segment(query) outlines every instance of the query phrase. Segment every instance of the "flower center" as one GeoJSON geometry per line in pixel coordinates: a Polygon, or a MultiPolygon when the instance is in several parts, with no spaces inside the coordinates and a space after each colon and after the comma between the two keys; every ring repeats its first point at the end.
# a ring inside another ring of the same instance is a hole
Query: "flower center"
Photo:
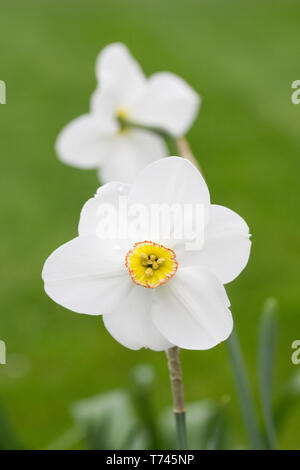
{"type": "Polygon", "coordinates": [[[119,107],[116,112],[116,117],[120,127],[119,129],[119,133],[122,133],[127,132],[128,129],[125,123],[126,119],[127,121],[129,117],[129,111],[125,108],[119,107]]]}
{"type": "Polygon", "coordinates": [[[129,111],[125,108],[121,107],[117,109],[116,113],[117,119],[128,119],[129,115],[129,111]]]}
{"type": "Polygon", "coordinates": [[[135,244],[133,248],[126,253],[125,263],[133,282],[141,286],[149,288],[154,288],[166,282],[176,273],[178,265],[174,251],[159,244],[149,241],[143,241],[135,244]]]}

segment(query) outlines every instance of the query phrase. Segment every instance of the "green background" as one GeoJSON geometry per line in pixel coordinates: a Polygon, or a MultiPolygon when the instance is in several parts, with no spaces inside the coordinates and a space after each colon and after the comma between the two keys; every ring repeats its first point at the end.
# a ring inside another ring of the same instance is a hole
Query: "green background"
{"type": "MultiPolygon", "coordinates": [[[[130,371],[135,364],[146,362],[153,364],[157,373],[155,403],[158,411],[171,402],[165,355],[145,350],[136,352],[125,349],[111,338],[104,328],[101,318],[74,314],[51,301],[44,292],[40,275],[44,260],[57,247],[75,236],[81,206],[97,189],[98,183],[95,171],[82,171],[62,165],[54,153],[54,141],[60,129],[72,119],[88,110],[89,97],[95,87],[94,65],[97,54],[107,44],[117,41],[126,43],[147,74],[167,69],[185,78],[203,97],[202,109],[188,137],[209,185],[213,202],[230,207],[245,218],[251,228],[253,247],[250,262],[239,278],[227,287],[250,376],[253,389],[257,390],[256,354],[258,325],[261,307],[266,297],[275,296],[279,302],[280,324],[274,388],[275,399],[291,373],[298,368],[291,363],[291,342],[300,337],[299,298],[299,160],[300,140],[299,129],[300,107],[291,103],[291,82],[300,78],[299,61],[299,28],[300,6],[299,1],[131,0],[39,0],[7,0],[0,3],[0,79],[7,83],[7,105],[0,105],[0,133],[1,167],[0,175],[1,231],[0,338],[7,343],[8,365],[0,365],[0,399],[27,448],[44,448],[72,425],[68,409],[70,402],[130,383],[130,371]]],[[[186,401],[229,395],[231,415],[237,430],[237,442],[246,443],[226,343],[208,352],[182,351],[186,401]]],[[[298,405],[285,423],[280,436],[280,448],[296,448],[300,443],[298,428],[300,409],[298,405]]]]}

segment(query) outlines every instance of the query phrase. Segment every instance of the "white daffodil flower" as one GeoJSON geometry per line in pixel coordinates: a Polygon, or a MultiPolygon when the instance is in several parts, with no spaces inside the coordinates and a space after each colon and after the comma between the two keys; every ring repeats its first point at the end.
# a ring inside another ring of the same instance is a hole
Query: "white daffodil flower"
{"type": "Polygon", "coordinates": [[[198,95],[184,80],[169,72],[155,73],[147,79],[138,63],[134,59],[125,45],[118,43],[114,43],[104,48],[99,55],[96,64],[96,73],[98,81],[98,86],[92,97],[90,113],[81,116],[69,123],[59,134],[56,144],[56,150],[60,159],[67,164],[84,169],[97,168],[102,182],[115,181],[132,182],[140,170],[157,159],[167,156],[167,148],[162,138],[148,131],[121,126],[118,118],[130,120],[143,125],[159,127],[169,132],[175,137],[182,137],[190,127],[198,111],[200,99],[198,95]]]}
{"type": "Polygon", "coordinates": [[[149,348],[153,350],[164,350],[174,345],[188,349],[209,349],[227,338],[232,331],[233,323],[229,308],[230,304],[223,285],[236,278],[247,264],[250,251],[249,229],[244,220],[228,208],[211,204],[208,188],[202,176],[194,166],[183,158],[169,157],[152,163],[141,172],[133,185],[112,182],[101,187],[95,196],[83,206],[79,224],[79,236],[65,244],[52,253],[45,263],[42,275],[47,293],[54,301],[75,312],[96,315],[102,314],[105,326],[112,336],[123,345],[132,349],[149,348]],[[103,207],[114,207],[121,225],[125,225],[126,217],[119,213],[120,197],[125,200],[129,208],[136,207],[148,208],[175,205],[182,207],[201,205],[204,209],[203,226],[203,243],[201,248],[187,249],[185,236],[178,237],[174,235],[181,222],[177,216],[171,225],[171,234],[168,239],[158,230],[156,238],[152,238],[152,229],[143,227],[143,238],[138,238],[134,230],[127,236],[102,238],[99,229],[104,212],[103,207]]]}

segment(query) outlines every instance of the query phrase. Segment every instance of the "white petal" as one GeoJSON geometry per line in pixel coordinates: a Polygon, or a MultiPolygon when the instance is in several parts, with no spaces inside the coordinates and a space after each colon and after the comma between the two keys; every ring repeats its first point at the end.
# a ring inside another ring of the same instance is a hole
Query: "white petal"
{"type": "Polygon", "coordinates": [[[104,158],[109,156],[111,149],[111,138],[115,126],[108,121],[105,125],[96,115],[86,114],[72,121],[60,132],[55,145],[57,154],[62,161],[70,165],[85,169],[94,168],[100,165],[104,158]]]}
{"type": "Polygon", "coordinates": [[[95,235],[97,231],[97,227],[100,221],[99,214],[99,204],[109,204],[117,210],[118,210],[119,200],[120,196],[127,196],[131,186],[129,184],[125,184],[118,182],[110,182],[100,187],[97,191],[94,197],[89,199],[85,204],[82,209],[80,216],[79,227],[78,226],[79,235],[95,235]]]}
{"type": "Polygon", "coordinates": [[[157,329],[152,322],[150,309],[152,294],[148,289],[134,285],[130,278],[127,279],[131,286],[127,296],[123,300],[116,308],[107,315],[102,316],[105,326],[112,336],[121,344],[128,348],[136,350],[145,347],[157,351],[164,350],[173,346],[157,329]]]}
{"type": "Polygon", "coordinates": [[[157,161],[145,168],[138,176],[128,195],[129,203],[154,204],[202,204],[207,207],[210,202],[209,192],[206,184],[200,172],[188,161],[179,157],[169,157],[157,161]]]}
{"type": "Polygon", "coordinates": [[[123,253],[113,249],[108,242],[104,242],[93,236],[76,238],[63,245],[53,252],[46,261],[42,273],[46,292],[54,301],[67,308],[76,312],[97,315],[105,313],[111,309],[115,303],[118,304],[126,293],[126,281],[128,274],[124,264],[123,253]]]}
{"type": "Polygon", "coordinates": [[[105,47],[100,53],[97,59],[96,66],[96,74],[99,81],[99,91],[102,90],[110,93],[116,97],[119,106],[130,106],[137,100],[144,89],[146,79],[139,64],[137,62],[132,56],[126,46],[120,43],[114,43],[105,47]]]}
{"type": "Polygon", "coordinates": [[[140,100],[134,107],[132,119],[143,124],[162,127],[170,132],[175,136],[183,136],[190,127],[196,116],[199,108],[200,98],[198,94],[181,78],[171,73],[165,72],[153,74],[148,80],[144,95],[142,96],[140,100]]]}
{"type": "Polygon", "coordinates": [[[130,209],[136,205],[145,206],[145,216],[149,218],[143,224],[150,231],[146,238],[175,249],[178,242],[190,238],[190,232],[192,227],[186,227],[185,220],[185,214],[187,211],[192,212],[197,215],[197,220],[201,225],[196,229],[204,231],[202,225],[205,224],[206,216],[209,206],[209,192],[206,184],[200,172],[188,161],[179,157],[168,157],[155,162],[148,166],[139,174],[128,195],[128,205],[130,209]]]}
{"type": "Polygon", "coordinates": [[[164,285],[156,289],[153,296],[152,315],[154,323],[160,332],[172,343],[182,348],[189,349],[209,349],[228,338],[232,330],[233,324],[231,313],[228,308],[229,302],[225,290],[220,281],[207,271],[198,268],[188,267],[190,268],[179,269],[175,276],[164,285]]]}
{"type": "Polygon", "coordinates": [[[118,132],[119,128],[119,125],[117,121],[116,116],[117,111],[120,106],[118,94],[112,89],[108,90],[100,86],[98,86],[91,96],[90,103],[90,107],[92,114],[97,116],[104,124],[108,123],[110,127],[114,134],[118,132]]]}
{"type": "Polygon", "coordinates": [[[249,228],[243,218],[233,211],[225,207],[217,205],[211,205],[210,208],[208,225],[205,228],[205,239],[203,249],[197,252],[187,251],[183,252],[177,248],[176,254],[181,265],[198,265],[208,269],[214,273],[223,284],[230,282],[237,277],[247,264],[250,254],[251,242],[249,238],[249,228]]]}
{"type": "Polygon", "coordinates": [[[123,134],[116,135],[114,142],[114,147],[109,159],[106,159],[101,167],[99,175],[101,181],[105,182],[113,180],[117,180],[127,183],[133,182],[142,169],[143,169],[150,163],[167,155],[167,149],[162,139],[148,132],[137,130],[130,130],[123,134]]]}

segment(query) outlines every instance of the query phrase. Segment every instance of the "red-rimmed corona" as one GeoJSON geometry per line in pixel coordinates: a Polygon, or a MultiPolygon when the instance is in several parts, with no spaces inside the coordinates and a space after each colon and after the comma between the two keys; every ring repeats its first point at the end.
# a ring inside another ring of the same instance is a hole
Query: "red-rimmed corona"
{"type": "Polygon", "coordinates": [[[148,240],[136,243],[135,244],[132,249],[130,249],[126,255],[125,264],[128,270],[132,280],[136,284],[148,288],[155,288],[167,282],[176,273],[178,266],[175,253],[173,250],[160,244],[148,240]]]}

